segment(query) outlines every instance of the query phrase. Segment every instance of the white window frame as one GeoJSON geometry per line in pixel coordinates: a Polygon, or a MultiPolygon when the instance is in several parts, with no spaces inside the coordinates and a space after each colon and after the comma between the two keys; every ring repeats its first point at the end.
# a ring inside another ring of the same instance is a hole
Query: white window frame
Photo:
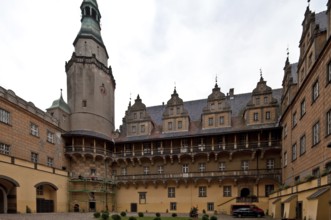
{"type": "Polygon", "coordinates": [[[300,139],[300,155],[304,154],[306,151],[306,137],[304,134],[300,139]]]}
{"type": "Polygon", "coordinates": [[[2,143],[0,143],[0,154],[9,155],[10,155],[10,146],[6,144],[2,143]]]}
{"type": "Polygon", "coordinates": [[[38,125],[37,125],[33,123],[30,124],[30,129],[31,135],[38,137],[39,137],[39,129],[38,125]]]}
{"type": "Polygon", "coordinates": [[[319,143],[320,141],[320,126],[318,121],[317,124],[316,122],[313,126],[313,130],[312,128],[313,132],[312,131],[313,138],[313,146],[319,143]]]}
{"type": "Polygon", "coordinates": [[[38,157],[39,155],[37,153],[33,152],[31,152],[31,161],[34,163],[38,163],[38,157]]]}
{"type": "Polygon", "coordinates": [[[175,198],[176,192],[175,187],[168,187],[168,198],[175,198]]]}
{"type": "Polygon", "coordinates": [[[267,159],[266,164],[267,169],[270,170],[274,169],[275,167],[275,159],[267,159]]]}
{"type": "Polygon", "coordinates": [[[199,196],[197,197],[207,197],[207,187],[205,186],[199,186],[199,196]]]}
{"type": "Polygon", "coordinates": [[[182,173],[189,173],[189,168],[188,164],[183,164],[182,167],[182,173]]]}
{"type": "Polygon", "coordinates": [[[9,112],[5,110],[0,108],[0,122],[7,124],[10,124],[10,112],[9,112]]]}
{"type": "Polygon", "coordinates": [[[54,133],[50,131],[47,131],[47,141],[50,143],[54,144],[54,133]]]}
{"type": "Polygon", "coordinates": [[[199,163],[199,172],[205,172],[206,170],[206,163],[199,163]]]}
{"type": "Polygon", "coordinates": [[[54,159],[50,157],[47,157],[47,166],[52,167],[54,166],[54,159]]]}
{"type": "Polygon", "coordinates": [[[223,197],[231,197],[232,196],[232,192],[230,191],[232,191],[231,186],[223,186],[223,197]]]}

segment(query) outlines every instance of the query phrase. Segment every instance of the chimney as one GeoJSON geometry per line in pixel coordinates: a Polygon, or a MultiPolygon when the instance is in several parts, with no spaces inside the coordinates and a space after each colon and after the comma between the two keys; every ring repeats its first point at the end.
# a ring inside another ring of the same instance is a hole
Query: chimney
{"type": "Polygon", "coordinates": [[[230,99],[234,99],[234,88],[230,88],[229,93],[230,99]]]}

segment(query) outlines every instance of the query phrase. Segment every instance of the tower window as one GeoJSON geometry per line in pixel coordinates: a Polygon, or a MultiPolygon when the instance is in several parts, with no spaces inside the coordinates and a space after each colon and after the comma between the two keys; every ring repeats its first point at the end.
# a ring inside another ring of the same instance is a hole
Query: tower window
{"type": "Polygon", "coordinates": [[[87,102],[88,101],[84,100],[82,102],[82,107],[87,107],[87,102]]]}

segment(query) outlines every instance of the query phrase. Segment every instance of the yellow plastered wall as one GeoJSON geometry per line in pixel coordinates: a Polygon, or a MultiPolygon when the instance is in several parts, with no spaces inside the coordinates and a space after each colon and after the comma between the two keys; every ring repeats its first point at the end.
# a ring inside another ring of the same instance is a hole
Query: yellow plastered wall
{"type": "MultiPolygon", "coordinates": [[[[67,175],[59,175],[30,168],[30,166],[19,166],[4,162],[0,161],[0,172],[2,176],[12,179],[18,183],[20,187],[16,187],[16,194],[17,212],[21,213],[25,213],[27,205],[31,210],[32,212],[36,212],[36,203],[37,195],[35,186],[41,183],[50,183],[58,188],[55,192],[55,195],[51,196],[50,193],[50,187],[46,187],[44,193],[43,198],[48,199],[54,199],[54,206],[55,212],[66,212],[68,207],[67,202],[68,201],[67,194],[67,175]]],[[[24,164],[23,162],[18,164],[24,164]]],[[[15,162],[18,160],[16,158],[15,162]]]]}

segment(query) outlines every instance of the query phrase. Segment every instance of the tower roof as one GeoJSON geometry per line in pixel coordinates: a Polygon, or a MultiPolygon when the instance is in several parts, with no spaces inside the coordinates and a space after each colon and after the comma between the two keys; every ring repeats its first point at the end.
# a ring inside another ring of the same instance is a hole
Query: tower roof
{"type": "Polygon", "coordinates": [[[53,100],[52,106],[47,109],[51,109],[58,108],[60,109],[67,113],[70,113],[70,109],[68,105],[64,100],[62,96],[62,91],[61,89],[61,94],[60,98],[54,101],[53,100]]]}
{"type": "Polygon", "coordinates": [[[105,48],[101,35],[101,28],[100,23],[101,15],[99,10],[98,5],[96,0],[83,0],[83,1],[80,8],[81,8],[81,28],[74,42],[74,46],[75,44],[79,38],[91,38],[98,42],[101,46],[105,48]]]}

